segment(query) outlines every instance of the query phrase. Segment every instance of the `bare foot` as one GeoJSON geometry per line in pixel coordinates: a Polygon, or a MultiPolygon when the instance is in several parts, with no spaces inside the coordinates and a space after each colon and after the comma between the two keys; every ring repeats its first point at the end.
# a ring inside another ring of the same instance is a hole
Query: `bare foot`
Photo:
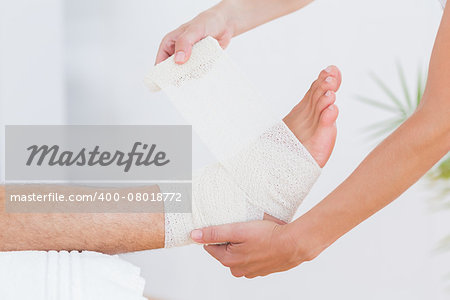
{"type": "MultiPolygon", "coordinates": [[[[337,133],[335,122],[338,116],[338,109],[335,103],[336,97],[335,93],[338,89],[341,83],[341,74],[338,68],[334,66],[329,66],[319,74],[318,79],[314,81],[309,90],[304,97],[283,120],[300,141],[308,150],[320,167],[324,166],[328,160],[334,147],[337,133]]],[[[280,224],[286,223],[268,214],[264,214],[264,219],[280,224]]]]}
{"type": "Polygon", "coordinates": [[[329,66],[319,74],[318,79],[314,81],[309,90],[304,97],[283,120],[300,141],[308,150],[320,167],[323,167],[327,162],[333,150],[337,133],[335,122],[338,116],[338,109],[335,103],[336,97],[335,93],[341,85],[341,74],[338,68],[334,66],[329,66]]]}

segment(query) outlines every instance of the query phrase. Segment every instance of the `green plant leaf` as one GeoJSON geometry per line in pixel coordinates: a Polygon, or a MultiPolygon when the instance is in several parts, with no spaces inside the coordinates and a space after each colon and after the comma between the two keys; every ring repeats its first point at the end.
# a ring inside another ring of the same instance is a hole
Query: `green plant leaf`
{"type": "Polygon", "coordinates": [[[415,110],[423,95],[423,86],[422,73],[420,67],[418,74],[417,99],[416,103],[413,102],[404,71],[404,70],[400,63],[397,60],[397,70],[403,91],[403,95],[402,99],[398,98],[388,86],[374,73],[370,73],[370,75],[377,85],[388,96],[388,100],[395,105],[390,105],[383,102],[369,97],[358,95],[355,97],[360,101],[369,105],[397,115],[397,117],[393,119],[373,124],[366,128],[365,131],[369,131],[378,130],[370,136],[374,137],[378,137],[394,129],[407,119],[415,110]]]}
{"type": "Polygon", "coordinates": [[[378,138],[386,134],[391,132],[399,126],[403,121],[403,119],[398,118],[400,119],[389,120],[375,123],[366,127],[365,129],[366,133],[368,131],[373,131],[368,136],[369,139],[378,138]]]}
{"type": "Polygon", "coordinates": [[[409,90],[404,73],[403,69],[400,63],[397,60],[396,66],[397,64],[397,69],[400,79],[401,84],[403,89],[404,95],[408,105],[409,112],[411,112],[414,110],[412,100],[410,95],[409,90]]]}
{"type": "Polygon", "coordinates": [[[434,180],[450,180],[450,156],[449,156],[437,164],[437,167],[430,172],[430,174],[434,180]]]}
{"type": "Polygon", "coordinates": [[[422,75],[422,71],[421,67],[419,67],[418,76],[417,89],[417,93],[416,106],[418,106],[419,105],[421,100],[423,96],[424,91],[423,84],[424,86],[422,75]]]}
{"type": "Polygon", "coordinates": [[[450,235],[444,237],[439,243],[436,250],[440,252],[443,252],[450,251],[450,235]]]}
{"type": "Polygon", "coordinates": [[[406,116],[407,115],[407,111],[399,99],[395,95],[384,83],[376,74],[372,73],[371,72],[371,77],[376,83],[385,93],[389,98],[396,106],[399,111],[406,116]]]}
{"type": "Polygon", "coordinates": [[[370,105],[387,111],[393,113],[398,113],[397,109],[395,107],[388,105],[376,100],[363,96],[357,95],[356,98],[360,101],[370,105]]]}

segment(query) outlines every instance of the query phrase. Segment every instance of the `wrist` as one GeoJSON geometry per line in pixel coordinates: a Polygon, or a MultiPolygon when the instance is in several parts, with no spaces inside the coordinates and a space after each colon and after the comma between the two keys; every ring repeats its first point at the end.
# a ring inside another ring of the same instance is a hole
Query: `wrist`
{"type": "Polygon", "coordinates": [[[287,227],[287,233],[293,241],[295,256],[299,262],[310,261],[317,257],[338,238],[333,238],[332,232],[328,230],[326,225],[313,219],[307,219],[310,216],[304,215],[291,223],[286,225],[287,227]]]}
{"type": "Polygon", "coordinates": [[[228,0],[223,0],[209,10],[215,14],[217,18],[221,20],[231,32],[232,37],[233,37],[241,33],[240,24],[239,20],[241,19],[240,14],[241,9],[240,8],[240,1],[228,0]]]}

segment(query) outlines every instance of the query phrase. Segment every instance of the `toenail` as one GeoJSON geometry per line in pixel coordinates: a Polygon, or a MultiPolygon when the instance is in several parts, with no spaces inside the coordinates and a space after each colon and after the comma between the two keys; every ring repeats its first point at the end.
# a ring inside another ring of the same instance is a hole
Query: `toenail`
{"type": "Polygon", "coordinates": [[[334,105],[332,105],[328,107],[329,110],[334,111],[335,110],[334,105]]]}
{"type": "Polygon", "coordinates": [[[327,73],[331,73],[332,69],[332,66],[328,66],[324,71],[327,73]]]}
{"type": "Polygon", "coordinates": [[[325,94],[325,96],[329,97],[333,94],[332,93],[331,91],[327,91],[325,94]]]}
{"type": "Polygon", "coordinates": [[[329,83],[334,79],[332,77],[328,77],[324,80],[329,83]]]}

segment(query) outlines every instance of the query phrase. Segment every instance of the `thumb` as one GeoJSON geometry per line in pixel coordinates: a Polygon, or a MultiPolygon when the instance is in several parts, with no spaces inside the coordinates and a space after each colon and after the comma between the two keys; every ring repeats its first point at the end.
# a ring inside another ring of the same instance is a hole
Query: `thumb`
{"type": "Polygon", "coordinates": [[[239,228],[239,223],[230,224],[215,226],[208,227],[200,229],[193,230],[191,233],[191,237],[195,242],[199,243],[208,244],[233,243],[239,243],[243,241],[242,232],[239,228]]]}
{"type": "Polygon", "coordinates": [[[197,29],[190,29],[182,34],[175,42],[175,54],[174,59],[177,64],[183,64],[190,58],[193,45],[204,37],[201,31],[197,29]]]}

